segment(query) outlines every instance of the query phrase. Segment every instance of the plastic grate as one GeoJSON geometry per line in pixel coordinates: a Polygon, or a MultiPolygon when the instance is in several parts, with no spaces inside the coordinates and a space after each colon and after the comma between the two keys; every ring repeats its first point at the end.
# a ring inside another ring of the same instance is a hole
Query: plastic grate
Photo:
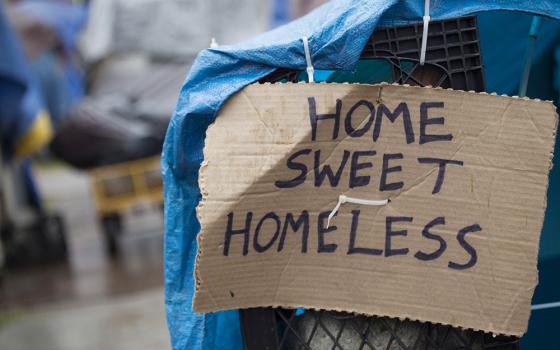
{"type": "MultiPolygon", "coordinates": [[[[457,18],[431,22],[429,26],[426,54],[426,63],[440,68],[446,72],[447,79],[441,82],[437,86],[462,90],[485,91],[485,85],[477,26],[475,16],[457,18]]],[[[375,31],[365,48],[361,56],[362,59],[383,57],[397,62],[404,59],[408,59],[413,62],[419,62],[423,23],[417,23],[411,25],[381,28],[375,31]]],[[[412,70],[420,68],[419,64],[412,70]]],[[[406,80],[401,83],[408,83],[406,80]]]]}
{"type": "MultiPolygon", "coordinates": [[[[393,74],[389,82],[423,86],[431,86],[481,92],[485,90],[485,84],[477,25],[475,15],[453,19],[430,22],[426,54],[426,64],[421,67],[419,63],[421,40],[423,24],[419,23],[403,26],[380,28],[375,31],[366,45],[361,55],[360,60],[380,59],[387,62],[392,66],[393,74]]],[[[259,82],[298,82],[300,70],[279,69],[261,80],[259,82]]]]}

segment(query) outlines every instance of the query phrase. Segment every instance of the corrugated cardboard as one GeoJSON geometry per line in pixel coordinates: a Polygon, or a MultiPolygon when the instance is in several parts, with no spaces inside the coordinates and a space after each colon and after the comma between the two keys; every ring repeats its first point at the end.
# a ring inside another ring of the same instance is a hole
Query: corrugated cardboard
{"type": "Polygon", "coordinates": [[[201,227],[196,275],[195,310],[204,312],[263,306],[299,307],[336,310],[433,322],[509,335],[523,335],[530,315],[530,303],[537,280],[536,263],[557,121],[554,105],[550,102],[449,90],[391,85],[310,84],[257,84],[247,87],[228,101],[213,125],[208,129],[200,182],[203,197],[198,210],[201,227]],[[326,217],[334,208],[341,194],[358,199],[390,199],[383,207],[343,203],[327,230],[326,217]],[[341,163],[340,178],[318,177],[328,165],[336,176],[341,163]],[[314,117],[318,120],[314,132],[311,124],[314,117]]]}

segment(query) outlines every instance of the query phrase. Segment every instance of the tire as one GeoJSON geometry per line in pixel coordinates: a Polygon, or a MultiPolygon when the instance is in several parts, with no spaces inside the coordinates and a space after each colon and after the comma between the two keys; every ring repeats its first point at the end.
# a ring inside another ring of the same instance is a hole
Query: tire
{"type": "Polygon", "coordinates": [[[8,222],[9,223],[4,223],[0,229],[0,239],[2,240],[3,250],[3,259],[4,266],[12,266],[18,264],[17,247],[14,239],[15,233],[15,228],[12,223],[8,222]]]}
{"type": "Polygon", "coordinates": [[[119,254],[120,250],[119,242],[118,238],[123,229],[121,215],[117,213],[111,213],[109,214],[104,214],[100,219],[103,232],[104,236],[104,241],[106,253],[111,257],[115,257],[119,254]]]}
{"type": "Polygon", "coordinates": [[[45,255],[49,261],[63,261],[67,260],[68,254],[66,232],[64,221],[62,216],[56,214],[41,218],[40,223],[39,231],[42,236],[45,243],[45,255]]]}
{"type": "Polygon", "coordinates": [[[364,316],[332,311],[299,310],[275,308],[240,309],[240,321],[246,350],[260,350],[264,349],[279,350],[322,350],[326,349],[347,350],[363,349],[376,350],[519,350],[519,339],[515,337],[491,336],[480,331],[464,330],[448,326],[382,317],[364,316]]]}

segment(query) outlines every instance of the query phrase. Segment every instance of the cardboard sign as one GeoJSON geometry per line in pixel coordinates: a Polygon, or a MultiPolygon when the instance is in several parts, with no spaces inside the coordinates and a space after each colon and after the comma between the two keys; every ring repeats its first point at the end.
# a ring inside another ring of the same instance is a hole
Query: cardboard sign
{"type": "Polygon", "coordinates": [[[197,211],[201,225],[196,275],[197,287],[193,308],[202,312],[264,306],[299,307],[336,310],[433,322],[509,335],[524,334],[530,313],[530,303],[537,280],[536,265],[540,234],[546,203],[546,192],[557,123],[555,108],[550,102],[449,90],[389,85],[311,84],[267,84],[249,86],[228,101],[214,124],[208,129],[200,182],[203,197],[197,211]],[[342,195],[359,200],[390,200],[384,205],[342,203],[329,224],[327,219],[342,195]]]}

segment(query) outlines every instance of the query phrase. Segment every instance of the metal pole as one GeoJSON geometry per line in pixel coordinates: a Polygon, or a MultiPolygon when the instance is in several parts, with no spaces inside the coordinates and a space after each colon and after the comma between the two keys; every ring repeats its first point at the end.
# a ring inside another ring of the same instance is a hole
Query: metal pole
{"type": "Polygon", "coordinates": [[[529,41],[526,53],[524,62],[525,62],[521,81],[520,82],[519,91],[518,96],[522,97],[526,96],[528,82],[531,68],[532,58],[536,44],[537,34],[540,25],[541,17],[537,16],[533,16],[529,33],[529,41]]]}

